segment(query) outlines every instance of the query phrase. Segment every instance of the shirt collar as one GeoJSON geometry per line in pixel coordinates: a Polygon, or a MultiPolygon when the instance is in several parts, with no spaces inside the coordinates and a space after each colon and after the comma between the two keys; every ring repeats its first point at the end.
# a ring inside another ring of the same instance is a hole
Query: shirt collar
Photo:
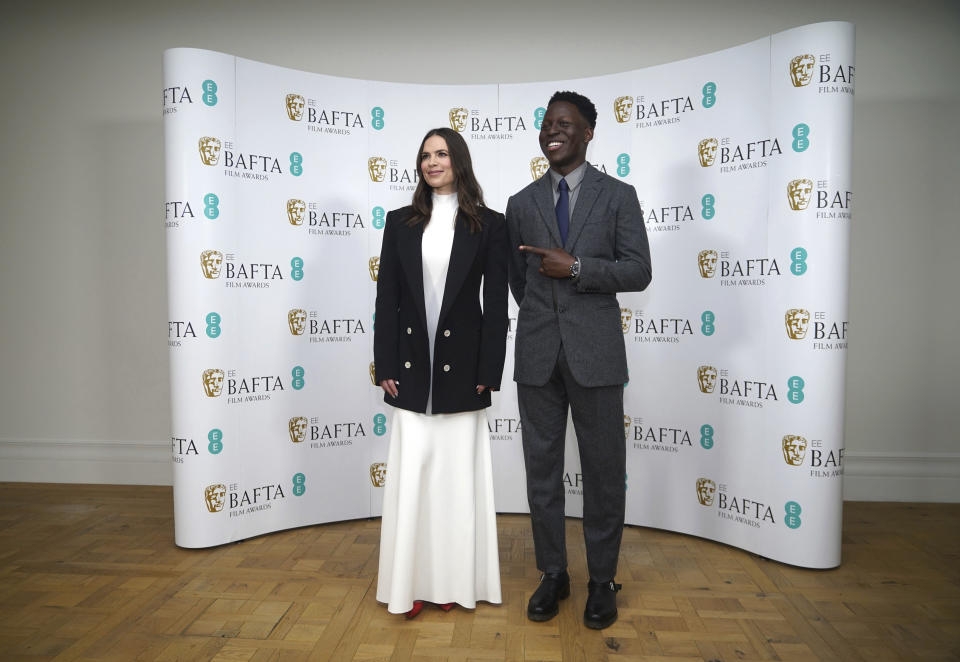
{"type": "Polygon", "coordinates": [[[559,186],[560,179],[566,179],[569,188],[572,193],[582,181],[586,171],[587,163],[586,161],[566,175],[561,175],[551,168],[549,171],[551,178],[554,192],[559,186]]]}

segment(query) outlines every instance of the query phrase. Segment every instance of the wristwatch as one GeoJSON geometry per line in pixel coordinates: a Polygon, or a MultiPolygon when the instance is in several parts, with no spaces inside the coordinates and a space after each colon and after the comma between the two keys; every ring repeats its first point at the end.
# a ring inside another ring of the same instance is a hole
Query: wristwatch
{"type": "Polygon", "coordinates": [[[577,279],[580,274],[581,262],[579,257],[577,257],[574,263],[570,265],[569,270],[571,279],[577,279]]]}

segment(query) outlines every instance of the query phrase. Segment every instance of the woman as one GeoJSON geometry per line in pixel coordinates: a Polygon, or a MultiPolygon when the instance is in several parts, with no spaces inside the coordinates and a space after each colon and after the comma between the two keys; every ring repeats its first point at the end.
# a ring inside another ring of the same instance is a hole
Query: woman
{"type": "Polygon", "coordinates": [[[499,388],[504,363],[507,322],[507,236],[503,216],[485,207],[465,140],[452,129],[440,128],[427,132],[416,157],[421,177],[410,205],[387,214],[378,274],[374,345],[376,380],[385,392],[384,401],[397,408],[393,416],[384,496],[377,598],[392,612],[416,616],[428,601],[448,611],[455,604],[474,609],[477,600],[501,603],[498,553],[488,428],[483,409],[491,405],[490,392],[499,388]]]}

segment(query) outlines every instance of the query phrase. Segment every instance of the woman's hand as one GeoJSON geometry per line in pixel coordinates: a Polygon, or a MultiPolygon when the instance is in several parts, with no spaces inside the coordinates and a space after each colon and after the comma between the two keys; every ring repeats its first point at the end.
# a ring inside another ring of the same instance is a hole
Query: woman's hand
{"type": "Polygon", "coordinates": [[[394,398],[398,398],[398,388],[396,380],[391,379],[387,379],[380,382],[381,388],[388,394],[394,398]]]}
{"type": "MultiPolygon", "coordinates": [[[[478,385],[477,388],[477,395],[481,395],[484,391],[488,389],[488,387],[484,385],[478,385]]],[[[491,392],[495,391],[498,389],[492,388],[490,388],[491,392]]]]}

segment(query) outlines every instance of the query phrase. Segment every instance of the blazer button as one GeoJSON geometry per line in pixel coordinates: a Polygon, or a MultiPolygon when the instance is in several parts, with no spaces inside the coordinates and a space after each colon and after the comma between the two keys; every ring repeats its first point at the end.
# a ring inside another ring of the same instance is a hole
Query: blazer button
{"type": "Polygon", "coordinates": [[[405,361],[404,367],[408,369],[411,368],[411,362],[407,361],[406,363],[405,361]]]}
{"type": "Polygon", "coordinates": [[[443,332],[444,337],[450,337],[451,333],[449,329],[445,330],[443,332]]]}
{"type": "Polygon", "coordinates": [[[445,372],[449,372],[451,368],[449,364],[445,364],[443,367],[443,371],[445,372]]]}
{"type": "Polygon", "coordinates": [[[412,328],[408,327],[406,330],[406,332],[408,335],[412,334],[412,328]]]}

